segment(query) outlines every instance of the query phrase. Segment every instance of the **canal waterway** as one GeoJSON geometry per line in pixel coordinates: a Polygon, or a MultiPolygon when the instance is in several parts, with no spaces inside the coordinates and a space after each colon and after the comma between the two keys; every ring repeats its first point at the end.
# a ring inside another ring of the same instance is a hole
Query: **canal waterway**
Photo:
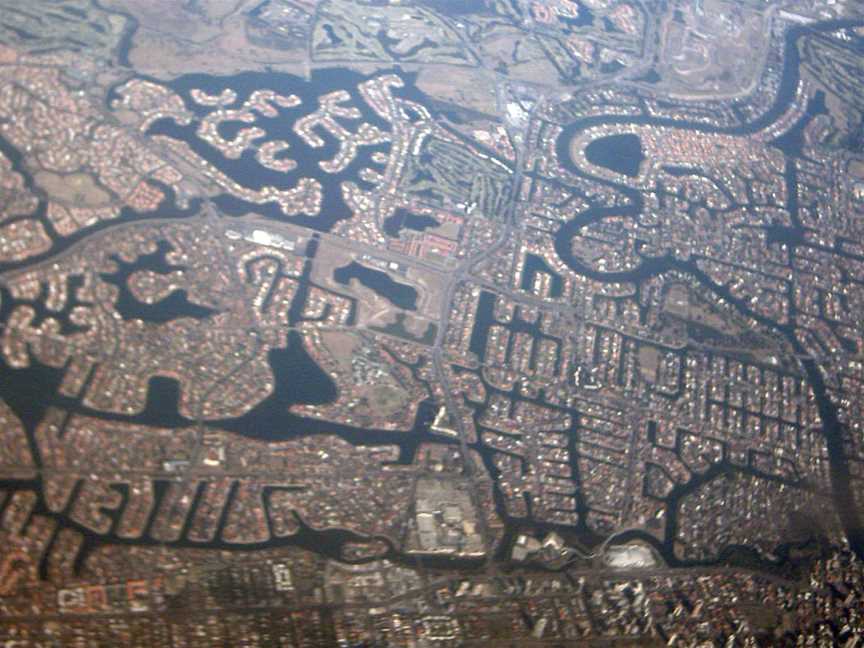
{"type": "MultiPolygon", "coordinates": [[[[350,180],[364,186],[357,174],[361,167],[379,168],[370,155],[387,147],[364,147],[349,167],[339,174],[324,174],[317,163],[333,157],[339,145],[333,136],[319,131],[326,145],[319,149],[310,148],[291,131],[292,121],[316,108],[318,95],[340,88],[350,91],[365,120],[387,131],[390,127],[367,106],[355,89],[364,77],[346,70],[315,71],[310,82],[280,73],[247,73],[230,77],[188,75],[173,81],[171,86],[200,118],[207,110],[192,102],[189,92],[196,87],[214,95],[229,87],[238,93],[238,105],[258,89],[269,88],[281,94],[298,94],[304,105],[295,109],[281,109],[278,118],[259,118],[258,126],[267,130],[268,138],[287,140],[299,168],[290,174],[277,173],[261,167],[248,151],[238,160],[229,160],[197,136],[194,125],[183,127],[170,120],[156,121],[150,132],[186,141],[196,153],[244,186],[254,189],[269,185],[284,189],[293,187],[301,176],[316,177],[324,188],[324,205],[320,215],[298,217],[293,221],[325,232],[350,214],[339,192],[340,182],[350,180]]],[[[294,415],[287,410],[295,403],[329,403],[337,397],[335,385],[308,355],[298,334],[289,332],[286,348],[270,351],[269,361],[274,373],[275,392],[242,417],[215,422],[218,427],[250,437],[276,441],[312,434],[334,434],[355,445],[396,444],[400,449],[398,463],[411,463],[421,442],[447,442],[428,431],[436,410],[430,400],[421,404],[412,431],[402,432],[358,428],[294,415]]],[[[195,424],[178,413],[179,385],[172,379],[159,377],[152,379],[144,412],[135,416],[108,415],[90,410],[78,399],[57,394],[65,369],[34,364],[24,369],[0,365],[0,396],[24,422],[34,458],[40,459],[33,432],[49,407],[59,407],[71,412],[162,427],[182,427],[195,424]]],[[[569,243],[583,226],[609,216],[637,216],[645,206],[640,193],[621,185],[606,183],[627,197],[628,204],[617,207],[592,207],[562,226],[556,237],[556,252],[574,272],[607,282],[640,281],[671,269],[685,271],[744,313],[785,335],[800,350],[791,329],[753,313],[723,288],[715,285],[693,265],[667,257],[646,259],[636,270],[605,274],[588,268],[573,256],[569,243]]],[[[581,118],[565,128],[557,143],[558,159],[573,174],[584,175],[569,159],[569,144],[576,132],[594,125],[621,124],[663,125],[700,131],[745,135],[757,132],[780,117],[792,102],[798,85],[800,56],[795,45],[801,36],[814,28],[829,30],[859,25],[855,23],[838,21],[817,26],[793,27],[787,33],[781,85],[773,105],[755,121],[730,128],[715,128],[702,123],[663,118],[604,115],[581,118]]],[[[802,368],[816,396],[828,446],[835,501],[852,544],[862,553],[864,534],[850,494],[848,463],[842,443],[843,431],[816,362],[804,361],[802,368]]],[[[296,536],[241,548],[247,549],[291,545],[300,546],[337,559],[345,543],[362,539],[346,530],[317,531],[303,525],[296,536]]],[[[121,544],[161,544],[148,536],[135,540],[91,533],[64,514],[50,513],[43,503],[41,482],[0,481],[0,488],[34,490],[40,494],[39,512],[57,518],[63,526],[77,529],[86,539],[85,552],[105,542],[121,544]]],[[[200,202],[180,210],[169,187],[161,187],[168,197],[155,214],[140,214],[125,208],[117,221],[124,222],[144,218],[176,218],[199,212],[200,202]]],[[[483,358],[488,329],[494,319],[494,297],[484,292],[469,348],[483,358]]],[[[215,200],[228,213],[258,212],[277,218],[285,218],[274,205],[253,205],[226,195],[215,200]]],[[[14,269],[57,253],[99,230],[101,225],[63,239],[47,254],[25,263],[4,265],[0,270],[14,269]]],[[[0,148],[31,189],[34,183],[21,162],[21,155],[0,137],[0,148]]],[[[501,492],[495,490],[496,508],[506,523],[508,540],[526,521],[508,517],[501,492]]],[[[636,534],[656,547],[670,564],[680,564],[671,552],[671,538],[662,546],[646,534],[636,534]]],[[[185,538],[170,545],[236,549],[241,547],[218,541],[198,544],[185,538]]],[[[189,300],[157,305],[175,315],[189,314],[189,300]]],[[[496,475],[491,449],[480,443],[475,445],[491,475],[496,475]]],[[[441,566],[477,566],[478,562],[440,558],[433,562],[441,566]]],[[[795,136],[776,143],[790,155],[800,152],[795,136]]],[[[387,556],[404,563],[414,560],[391,548],[387,556]]],[[[121,46],[121,61],[128,57],[132,28],[121,46]]],[[[35,216],[53,233],[44,216],[45,202],[41,202],[35,216]]],[[[576,430],[570,430],[571,456],[575,457],[576,430]]],[[[12,307],[14,301],[3,294],[2,308],[12,307]]],[[[695,484],[678,490],[674,497],[683,497],[695,484]]],[[[537,528],[558,528],[528,521],[537,528]]],[[[514,391],[513,398],[530,400],[514,391]]],[[[499,557],[504,557],[508,547],[506,542],[499,557]]],[[[220,537],[225,519],[215,537],[220,537]]]]}
{"type": "MultiPolygon", "coordinates": [[[[586,226],[612,216],[637,218],[645,207],[641,193],[624,185],[588,175],[570,157],[570,144],[578,132],[596,126],[626,124],[664,126],[706,133],[721,133],[744,136],[754,133],[771,124],[786,112],[795,98],[800,78],[800,55],[797,45],[799,39],[814,30],[829,31],[862,26],[860,21],[834,21],[813,26],[790,28],[786,33],[784,62],[779,90],[771,107],[756,120],[733,127],[717,127],[694,121],[644,116],[602,115],[578,119],[564,128],[555,146],[559,161],[571,174],[603,184],[626,197],[627,204],[614,207],[592,206],[560,227],[555,236],[555,249],[558,256],[574,272],[602,282],[640,282],[670,270],[685,272],[696,278],[705,289],[715,293],[742,313],[784,336],[800,356],[807,356],[791,325],[782,325],[753,311],[748,305],[732,296],[726,287],[717,285],[691,262],[669,256],[646,258],[633,270],[617,272],[600,272],[588,267],[573,254],[571,241],[586,226]]],[[[831,466],[831,479],[834,501],[851,546],[864,557],[864,527],[852,497],[848,459],[843,442],[845,432],[840,421],[836,405],[830,399],[820,370],[814,360],[803,360],[802,369],[816,398],[831,466]]],[[[824,113],[824,94],[818,93],[809,103],[804,114],[786,134],[773,143],[790,157],[801,156],[803,127],[817,115],[824,113]]],[[[771,228],[773,236],[795,246],[803,241],[803,230],[797,217],[797,176],[794,163],[789,162],[785,173],[791,217],[795,226],[791,228],[771,228]]],[[[667,525],[666,545],[658,548],[669,564],[680,564],[671,551],[672,534],[676,525],[674,512],[667,525]]],[[[701,483],[698,479],[676,489],[673,503],[698,487],[701,483]]],[[[633,169],[636,164],[636,156],[631,150],[625,160],[610,160],[633,169]]],[[[722,471],[740,470],[722,464],[713,470],[722,471]]],[[[794,322],[794,304],[791,317],[794,322]]]]}

